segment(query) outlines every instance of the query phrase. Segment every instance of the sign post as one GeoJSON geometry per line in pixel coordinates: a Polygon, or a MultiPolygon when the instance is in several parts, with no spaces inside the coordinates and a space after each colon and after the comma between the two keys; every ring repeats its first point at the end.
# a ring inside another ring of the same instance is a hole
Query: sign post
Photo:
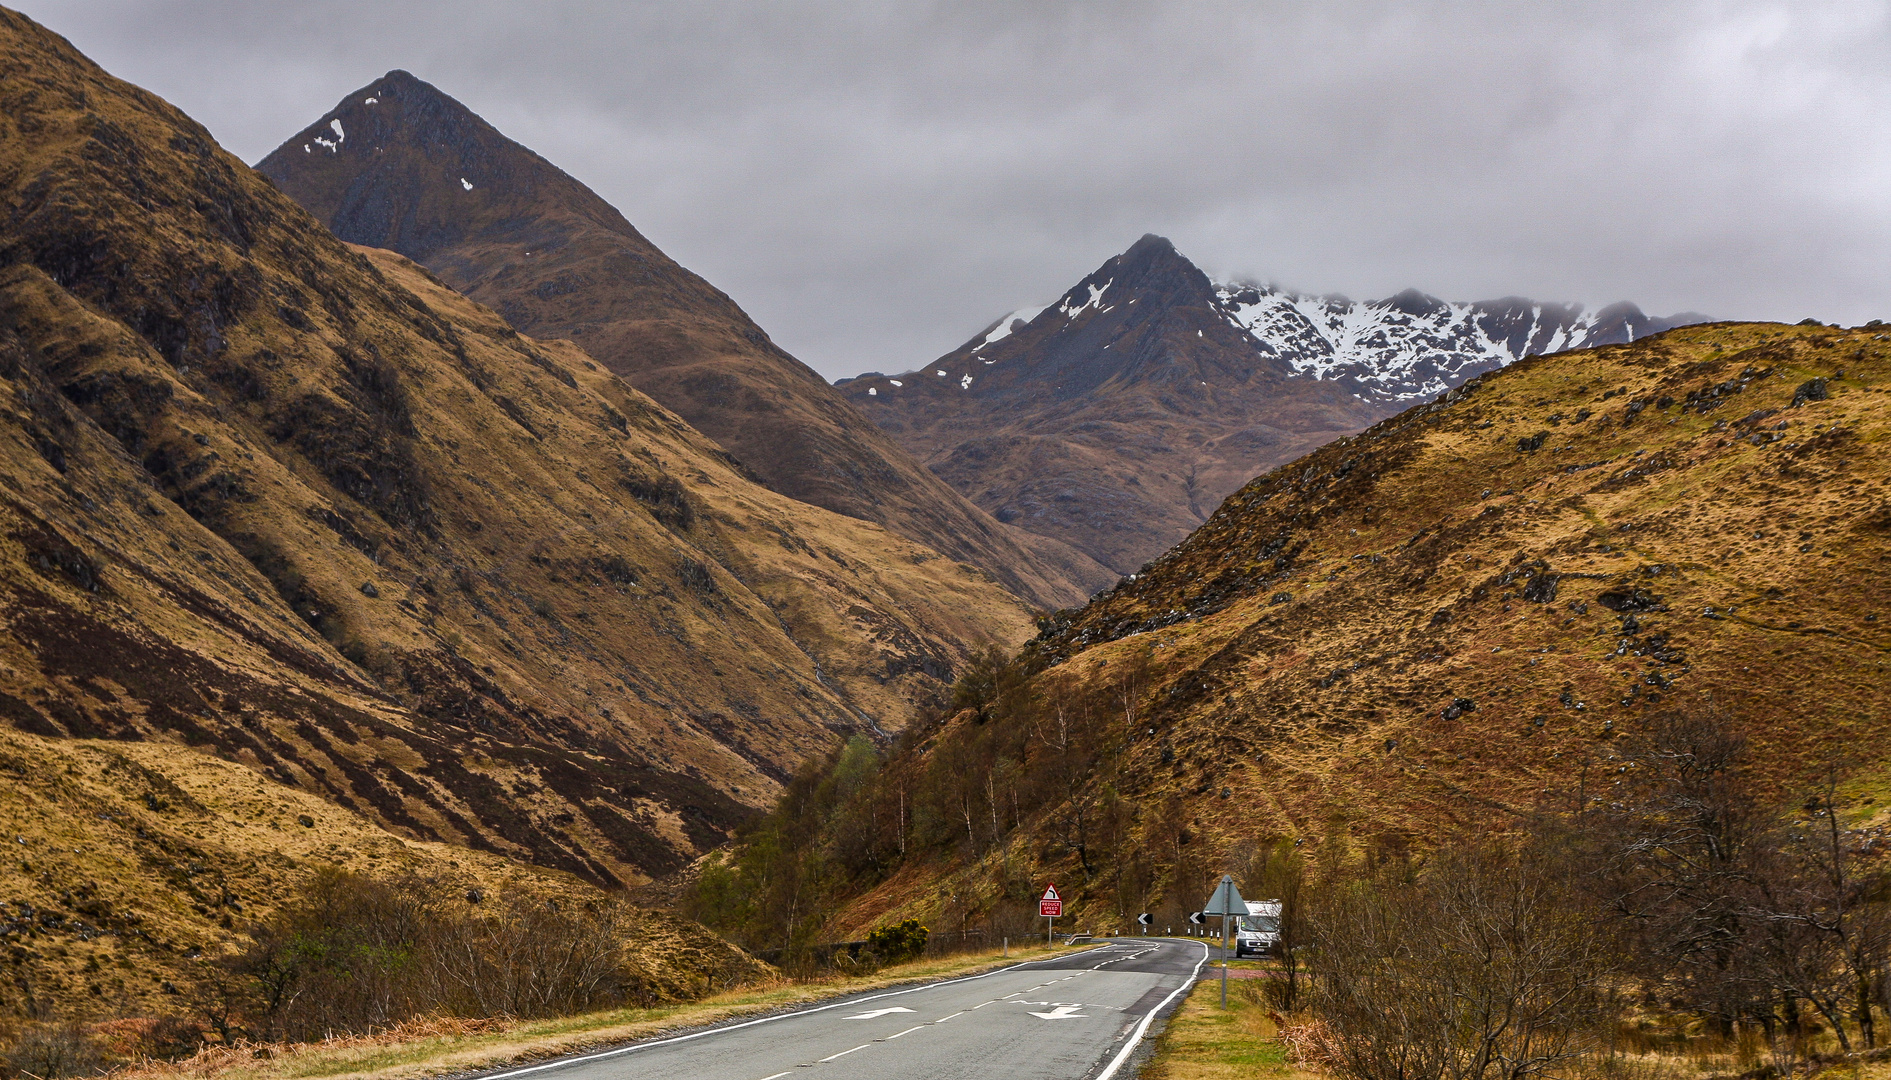
{"type": "Polygon", "coordinates": [[[1224,874],[1204,910],[1205,915],[1220,915],[1222,920],[1222,944],[1223,950],[1222,965],[1221,1008],[1226,1008],[1228,957],[1228,920],[1230,916],[1240,917],[1247,915],[1247,907],[1237,890],[1232,876],[1224,874]]]}
{"type": "Polygon", "coordinates": [[[1052,940],[1054,920],[1062,915],[1062,901],[1054,884],[1049,884],[1040,900],[1040,917],[1047,918],[1047,947],[1052,946],[1052,940]]]}

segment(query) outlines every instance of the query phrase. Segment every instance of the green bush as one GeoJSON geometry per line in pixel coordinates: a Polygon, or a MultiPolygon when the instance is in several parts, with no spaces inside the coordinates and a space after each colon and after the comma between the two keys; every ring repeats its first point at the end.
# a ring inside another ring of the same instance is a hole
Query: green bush
{"type": "Polygon", "coordinates": [[[885,963],[896,963],[916,958],[924,951],[929,935],[928,929],[913,918],[897,924],[878,927],[868,935],[868,943],[873,952],[885,963]]]}

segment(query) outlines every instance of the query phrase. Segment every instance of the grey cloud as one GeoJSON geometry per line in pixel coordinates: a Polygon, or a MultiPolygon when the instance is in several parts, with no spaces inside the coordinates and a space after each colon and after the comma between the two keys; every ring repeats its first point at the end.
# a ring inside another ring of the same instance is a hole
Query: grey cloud
{"type": "Polygon", "coordinates": [[[350,90],[393,66],[414,70],[598,190],[667,251],[729,292],[787,347],[829,376],[909,368],[945,351],[1009,308],[1048,299],[1146,231],[1165,233],[1210,272],[1362,297],[1412,286],[1464,300],[1512,293],[1741,317],[1859,321],[1891,316],[1891,66],[1891,4],[1883,2],[1531,4],[1175,3],[330,4],[274,5],[70,0],[22,5],[114,72],[161,94],[204,122],[233,151],[253,162],[350,90]]]}

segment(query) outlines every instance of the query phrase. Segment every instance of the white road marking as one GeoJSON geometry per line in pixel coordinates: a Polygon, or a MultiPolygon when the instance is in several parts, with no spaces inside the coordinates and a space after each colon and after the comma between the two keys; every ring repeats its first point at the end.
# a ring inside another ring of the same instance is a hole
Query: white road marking
{"type": "Polygon", "coordinates": [[[1109,1080],[1117,1074],[1146,1033],[1155,1016],[1181,993],[1193,986],[1202,966],[1209,959],[1209,951],[1206,943],[1196,942],[1202,945],[1204,952],[1187,981],[1173,991],[1145,1015],[1133,1034],[1126,1040],[1125,1044],[1108,1066],[1094,1080],[1109,1080]]]}
{"type": "Polygon", "coordinates": [[[771,1075],[771,1076],[762,1078],[762,1080],[779,1080],[779,1078],[788,1076],[793,1072],[791,1070],[786,1071],[771,1075]]]}
{"type": "Polygon", "coordinates": [[[1076,1005],[1060,1005],[1050,1012],[1032,1012],[1031,1015],[1047,1020],[1053,1020],[1071,1018],[1086,1018],[1086,1014],[1081,1014],[1075,1011],[1083,1006],[1076,1005]]]}
{"type": "Polygon", "coordinates": [[[964,1014],[964,1010],[960,1011],[932,1022],[935,1024],[944,1022],[964,1014]]]}
{"type": "Polygon", "coordinates": [[[854,1016],[845,1017],[846,1020],[867,1020],[895,1013],[911,1013],[915,1010],[896,1006],[888,1008],[870,1011],[854,1016]]]}
{"type": "Polygon", "coordinates": [[[986,1005],[996,1002],[1003,999],[992,999],[973,1007],[974,1010],[982,1008],[986,1005]]]}
{"type": "Polygon", "coordinates": [[[653,1048],[683,1042],[766,1023],[847,1007],[856,1007],[863,1002],[914,993],[981,979],[1046,962],[1027,961],[975,975],[925,984],[848,1001],[842,1001],[792,1012],[777,1014],[739,1023],[715,1027],[675,1037],[638,1042],[604,1051],[560,1059],[489,1075],[481,1080],[505,1080],[561,1067],[609,1058],[653,1048]]]}
{"type": "Polygon", "coordinates": [[[861,1045],[825,1058],[818,1059],[818,1063],[825,1063],[833,1061],[838,1058],[865,1048],[873,1044],[861,1044],[861,1045]]]}
{"type": "Polygon", "coordinates": [[[914,1026],[894,1035],[888,1036],[884,1041],[890,1041],[898,1038],[908,1033],[919,1030],[927,1025],[922,1024],[914,1026]]]}

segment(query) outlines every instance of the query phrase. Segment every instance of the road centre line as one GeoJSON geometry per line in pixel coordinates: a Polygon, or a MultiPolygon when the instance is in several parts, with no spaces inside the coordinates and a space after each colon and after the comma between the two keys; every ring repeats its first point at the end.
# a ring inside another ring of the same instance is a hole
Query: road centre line
{"type": "Polygon", "coordinates": [[[767,1077],[762,1078],[762,1080],[778,1080],[791,1074],[793,1070],[787,1070],[789,1071],[780,1072],[767,1077]]]}
{"type": "MultiPolygon", "coordinates": [[[[1059,960],[1063,957],[1050,957],[1024,962],[961,978],[929,983],[861,998],[853,998],[797,1011],[781,1013],[735,1024],[707,1028],[703,1030],[669,1038],[639,1042],[596,1053],[571,1057],[486,1075],[480,1080],[504,1080],[566,1066],[594,1061],[772,1022],[847,1007],[856,1007],[867,1002],[973,981],[1039,964],[1059,960]]],[[[786,1073],[764,1079],[775,1080],[786,1073]]]]}
{"type": "Polygon", "coordinates": [[[982,1008],[986,1005],[996,1002],[1003,999],[992,999],[973,1007],[974,1010],[982,1008]]]}
{"type": "Polygon", "coordinates": [[[960,1011],[932,1022],[935,1024],[944,1022],[964,1014],[965,1010],[960,1011]]]}
{"type": "Polygon", "coordinates": [[[825,1063],[833,1061],[838,1058],[865,1048],[873,1044],[867,1043],[853,1048],[818,1060],[819,1063],[825,1063]]]}
{"type": "MultiPolygon", "coordinates": [[[[883,1041],[891,1041],[911,1032],[919,1030],[928,1025],[922,1024],[907,1029],[897,1034],[886,1037],[883,1041]]],[[[766,1080],[773,1080],[773,1078],[766,1078],[766,1080]]]]}

